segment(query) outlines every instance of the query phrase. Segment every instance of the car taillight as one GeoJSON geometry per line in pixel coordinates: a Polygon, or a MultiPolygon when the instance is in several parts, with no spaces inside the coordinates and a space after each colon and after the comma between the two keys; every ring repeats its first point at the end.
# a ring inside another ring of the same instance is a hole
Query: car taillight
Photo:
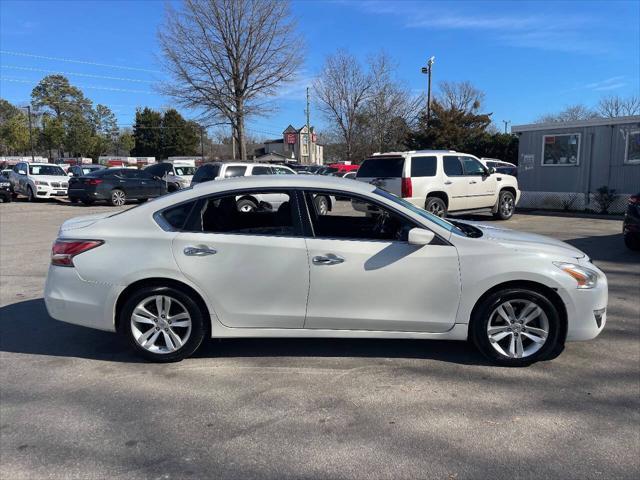
{"type": "Polygon", "coordinates": [[[73,240],[57,239],[53,245],[51,255],[51,264],[58,266],[73,267],[73,258],[77,255],[97,247],[105,243],[101,240],[73,240]]]}
{"type": "Polygon", "coordinates": [[[402,178],[401,181],[401,195],[403,198],[412,196],[412,183],[411,178],[402,178]]]}
{"type": "Polygon", "coordinates": [[[104,181],[100,179],[90,179],[85,181],[85,183],[89,185],[97,185],[102,183],[104,181]]]}

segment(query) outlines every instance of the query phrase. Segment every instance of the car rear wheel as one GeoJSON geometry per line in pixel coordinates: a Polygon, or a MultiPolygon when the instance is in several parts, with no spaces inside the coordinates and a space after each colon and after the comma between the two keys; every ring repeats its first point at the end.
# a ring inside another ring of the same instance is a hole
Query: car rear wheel
{"type": "Polygon", "coordinates": [[[30,185],[27,189],[27,200],[30,202],[34,202],[37,200],[32,188],[30,185]]]}
{"type": "Polygon", "coordinates": [[[441,198],[437,197],[428,197],[425,206],[425,210],[432,214],[442,218],[446,216],[447,211],[447,207],[445,203],[441,198]]]}
{"type": "Polygon", "coordinates": [[[241,212],[247,213],[248,212],[253,212],[257,210],[257,205],[253,200],[247,199],[240,199],[237,203],[237,210],[241,212]]]}
{"type": "Polygon", "coordinates": [[[111,193],[110,201],[111,205],[116,206],[121,206],[125,205],[126,201],[126,195],[124,191],[119,189],[114,189],[111,193]]]}
{"type": "Polygon", "coordinates": [[[170,287],[156,287],[144,287],[128,298],[122,310],[119,323],[119,329],[126,337],[138,354],[154,362],[170,362],[179,361],[193,354],[203,341],[207,330],[204,321],[204,316],[195,301],[189,296],[177,289],[170,287]]]}
{"type": "Polygon", "coordinates": [[[69,201],[74,204],[78,202],[80,200],[76,197],[69,197],[69,201]]]}
{"type": "Polygon", "coordinates": [[[507,220],[511,218],[515,211],[515,198],[513,193],[504,190],[500,192],[498,202],[498,206],[497,211],[492,215],[496,218],[503,220],[507,220]]]}
{"type": "Polygon", "coordinates": [[[314,201],[318,215],[327,215],[329,211],[329,202],[327,198],[328,197],[322,196],[317,196],[314,201]]]}
{"type": "Polygon", "coordinates": [[[537,361],[550,358],[562,348],[560,317],[556,308],[546,297],[532,290],[513,288],[499,291],[490,295],[475,309],[470,328],[470,337],[481,353],[496,364],[507,366],[526,366],[537,361]]]}

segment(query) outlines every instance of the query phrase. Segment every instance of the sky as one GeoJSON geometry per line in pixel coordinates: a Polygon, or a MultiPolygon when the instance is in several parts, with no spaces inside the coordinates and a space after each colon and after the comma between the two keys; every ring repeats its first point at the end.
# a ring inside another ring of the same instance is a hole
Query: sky
{"type": "MultiPolygon", "coordinates": [[[[434,93],[439,81],[469,81],[486,94],[483,111],[492,113],[493,122],[502,130],[504,120],[513,125],[533,122],[536,118],[578,102],[593,107],[602,96],[640,94],[640,1],[555,1],[515,2],[454,1],[446,2],[415,1],[297,0],[291,6],[305,44],[292,46],[306,59],[295,81],[283,88],[273,102],[278,109],[268,116],[249,120],[248,133],[257,138],[277,138],[289,123],[300,128],[305,122],[305,91],[320,70],[327,55],[343,48],[362,61],[382,50],[394,60],[396,79],[415,94],[426,91],[426,76],[419,72],[429,56],[436,56],[433,71],[434,93]]],[[[168,78],[162,70],[156,34],[163,27],[165,0],[22,1],[0,0],[0,96],[14,104],[27,105],[32,88],[47,74],[63,73],[93,101],[111,107],[123,127],[133,124],[136,107],[148,106],[159,109],[175,106],[171,99],[158,94],[157,83],[168,78]]],[[[321,130],[328,125],[312,102],[311,121],[321,130]]],[[[181,111],[188,118],[195,118],[197,112],[181,111]]]]}

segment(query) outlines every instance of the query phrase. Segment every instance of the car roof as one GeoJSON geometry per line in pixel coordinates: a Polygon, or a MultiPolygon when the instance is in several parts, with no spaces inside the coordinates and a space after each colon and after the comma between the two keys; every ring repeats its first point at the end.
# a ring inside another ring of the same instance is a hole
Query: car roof
{"type": "Polygon", "coordinates": [[[433,154],[454,153],[458,153],[467,155],[467,154],[453,150],[437,150],[433,149],[431,150],[420,150],[406,151],[384,152],[377,152],[372,154],[370,158],[381,156],[400,156],[408,154],[433,154]]]}
{"type": "Polygon", "coordinates": [[[26,163],[30,166],[56,166],[61,168],[63,168],[59,166],[61,165],[48,163],[40,162],[19,162],[22,163],[26,163]]]}

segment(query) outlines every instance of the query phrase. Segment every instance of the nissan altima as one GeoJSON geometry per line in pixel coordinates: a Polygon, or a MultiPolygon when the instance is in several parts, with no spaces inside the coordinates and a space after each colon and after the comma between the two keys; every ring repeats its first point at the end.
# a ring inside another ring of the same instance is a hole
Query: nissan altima
{"type": "Polygon", "coordinates": [[[192,354],[207,337],[318,337],[470,340],[487,358],[500,365],[521,366],[558,356],[566,341],[594,339],[606,325],[607,278],[582,252],[565,243],[549,238],[485,225],[443,220],[373,185],[331,177],[294,175],[244,177],[199,184],[122,212],[80,217],[65,221],[53,246],[45,291],[46,307],[54,319],[121,334],[140,355],[157,362],[178,361],[192,354]],[[314,199],[321,194],[341,199],[331,211],[319,214],[314,199]],[[243,199],[277,198],[277,203],[255,202],[260,207],[249,212],[237,206],[243,199]]]}

